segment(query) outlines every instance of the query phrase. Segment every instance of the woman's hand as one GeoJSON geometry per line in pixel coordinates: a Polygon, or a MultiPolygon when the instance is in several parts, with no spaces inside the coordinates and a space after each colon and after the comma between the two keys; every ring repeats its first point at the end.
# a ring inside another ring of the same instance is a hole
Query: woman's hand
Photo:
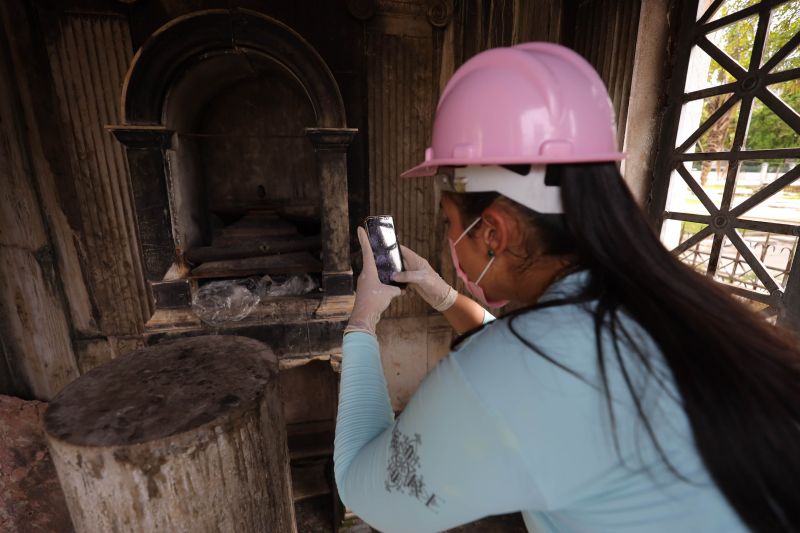
{"type": "Polygon", "coordinates": [[[388,307],[392,299],[401,294],[402,290],[398,287],[381,283],[379,279],[371,247],[365,230],[359,226],[357,233],[362,250],[363,266],[357,281],[357,288],[354,306],[349,322],[345,330],[345,334],[356,331],[365,332],[375,336],[375,329],[383,311],[388,307]]]}
{"type": "Polygon", "coordinates": [[[393,274],[392,279],[399,282],[409,283],[412,288],[428,303],[436,310],[442,312],[452,307],[456,301],[458,295],[457,291],[444,281],[426,260],[408,248],[400,245],[406,271],[393,274]]]}

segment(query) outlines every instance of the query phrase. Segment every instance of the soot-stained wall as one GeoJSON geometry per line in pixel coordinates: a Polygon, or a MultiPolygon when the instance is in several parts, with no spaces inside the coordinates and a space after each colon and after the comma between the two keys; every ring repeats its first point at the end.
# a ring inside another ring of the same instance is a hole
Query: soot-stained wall
{"type": "MultiPolygon", "coordinates": [[[[393,214],[400,241],[426,257],[450,281],[455,282],[438,217],[438,199],[428,180],[399,178],[399,173],[418,162],[430,140],[431,123],[441,88],[458,65],[483,49],[532,40],[560,41],[581,48],[606,79],[619,115],[623,117],[628,100],[637,13],[633,2],[604,10],[602,1],[429,0],[391,0],[315,2],[168,0],[128,2],[28,0],[4,4],[1,59],[9,73],[4,109],[15,110],[3,123],[17,150],[7,158],[16,174],[28,180],[14,185],[17,223],[3,226],[9,272],[16,272],[17,282],[4,273],[3,390],[46,400],[73,377],[147,342],[147,323],[154,310],[144,277],[140,238],[130,184],[129,157],[104,126],[120,123],[120,96],[127,69],[139,48],[162,26],[179,17],[207,9],[248,9],[270,16],[296,31],[317,51],[333,75],[341,93],[348,127],[359,129],[347,152],[349,224],[351,231],[366,214],[393,214]],[[590,38],[607,23],[616,28],[590,38]],[[14,251],[28,250],[25,257],[10,258],[14,251]],[[50,324],[43,335],[40,324],[50,324]]],[[[253,194],[273,195],[276,199],[303,198],[317,202],[313,171],[303,158],[281,160],[281,154],[314,151],[308,140],[293,134],[313,113],[286,79],[230,83],[224,91],[210,96],[199,121],[178,132],[177,144],[200,156],[166,163],[205,175],[206,185],[220,201],[236,201],[230,180],[245,180],[253,194]],[[278,100],[258,100],[266,88],[283,97],[278,100]],[[274,177],[262,174],[266,165],[276,170],[274,177]],[[235,132],[220,142],[218,134],[235,132]]],[[[398,408],[447,347],[446,327],[411,290],[388,309],[381,327],[385,362],[391,365],[390,386],[395,388],[398,408]]],[[[180,236],[188,243],[203,240],[203,227],[180,236]]],[[[358,263],[357,243],[351,238],[351,257],[358,263]]],[[[186,189],[185,196],[204,195],[204,191],[186,189]]],[[[186,211],[187,220],[203,210],[186,211]]]]}

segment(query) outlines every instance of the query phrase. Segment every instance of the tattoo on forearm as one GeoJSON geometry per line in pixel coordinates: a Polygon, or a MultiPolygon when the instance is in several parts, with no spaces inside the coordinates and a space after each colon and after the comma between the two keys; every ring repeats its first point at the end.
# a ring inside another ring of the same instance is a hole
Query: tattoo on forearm
{"type": "Polygon", "coordinates": [[[387,471],[387,477],[385,487],[388,492],[394,491],[409,495],[417,499],[430,509],[436,512],[443,501],[438,495],[429,492],[420,471],[421,466],[418,452],[418,448],[421,444],[421,436],[417,434],[412,438],[399,431],[397,424],[394,425],[390,446],[390,454],[387,471]]]}

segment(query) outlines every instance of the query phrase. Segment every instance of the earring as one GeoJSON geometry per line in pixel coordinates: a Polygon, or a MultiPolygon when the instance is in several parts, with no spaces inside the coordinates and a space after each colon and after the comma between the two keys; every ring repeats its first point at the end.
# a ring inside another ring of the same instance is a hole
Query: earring
{"type": "Polygon", "coordinates": [[[494,250],[490,249],[488,251],[488,255],[491,259],[492,258],[496,255],[495,254],[494,250]]]}

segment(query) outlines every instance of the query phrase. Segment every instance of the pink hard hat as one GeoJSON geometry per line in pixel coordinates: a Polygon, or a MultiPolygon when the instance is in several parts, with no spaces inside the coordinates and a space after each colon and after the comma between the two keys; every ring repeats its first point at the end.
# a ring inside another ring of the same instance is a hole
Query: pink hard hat
{"type": "Polygon", "coordinates": [[[439,100],[434,121],[431,147],[426,149],[424,162],[401,174],[405,177],[434,175],[439,166],[539,164],[614,161],[626,156],[617,150],[613,108],[605,87],[598,74],[584,58],[564,46],[543,42],[531,42],[512,47],[487,50],[471,58],[457,70],[447,84],[439,100]]]}

